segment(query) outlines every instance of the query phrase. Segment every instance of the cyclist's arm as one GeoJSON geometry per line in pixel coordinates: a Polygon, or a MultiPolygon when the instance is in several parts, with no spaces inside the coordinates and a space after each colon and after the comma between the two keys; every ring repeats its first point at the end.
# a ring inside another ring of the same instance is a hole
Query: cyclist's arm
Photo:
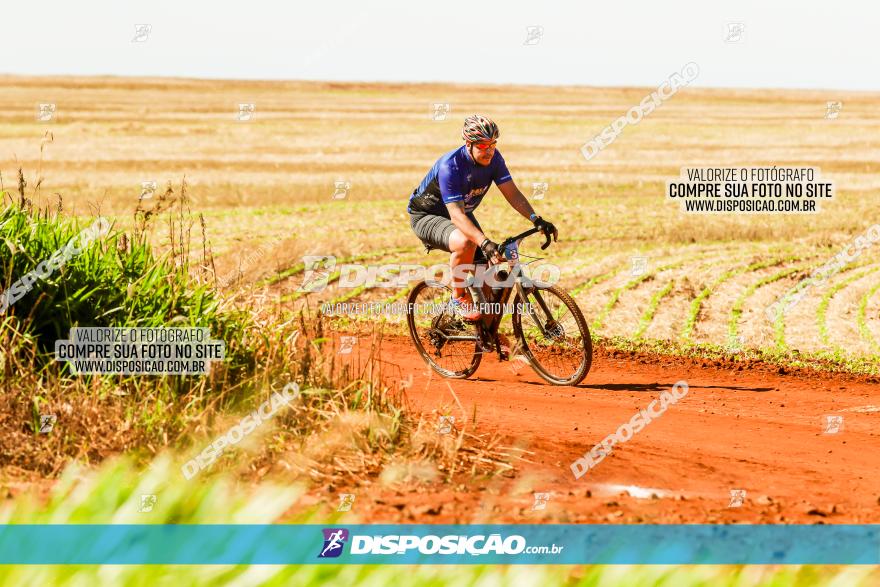
{"type": "Polygon", "coordinates": [[[446,204],[452,223],[472,242],[479,246],[486,238],[484,234],[468,217],[465,212],[464,203],[459,201],[446,204]]]}
{"type": "Polygon", "coordinates": [[[511,179],[497,186],[508,202],[514,209],[527,219],[531,220],[531,216],[536,213],[526,198],[511,179]]]}

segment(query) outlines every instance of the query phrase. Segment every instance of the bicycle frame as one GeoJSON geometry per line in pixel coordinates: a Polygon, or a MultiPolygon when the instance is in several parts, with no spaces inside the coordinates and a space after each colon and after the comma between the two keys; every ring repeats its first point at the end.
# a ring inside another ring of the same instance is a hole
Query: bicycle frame
{"type": "MultiPolygon", "coordinates": [[[[478,337],[453,335],[445,337],[449,341],[467,341],[476,340],[488,347],[495,346],[500,358],[503,358],[500,345],[497,340],[497,332],[504,315],[503,308],[508,302],[513,291],[516,290],[519,298],[525,302],[527,295],[523,280],[522,272],[518,270],[519,263],[518,243],[525,238],[541,231],[536,227],[516,236],[510,237],[501,243],[499,247],[508,264],[508,272],[503,277],[503,281],[507,281],[510,275],[516,270],[516,276],[512,287],[508,286],[501,287],[497,297],[493,296],[487,302],[500,304],[502,311],[495,314],[483,315],[477,323],[478,337]]],[[[547,334],[540,320],[534,319],[532,308],[524,308],[541,331],[542,335],[547,334]]],[[[535,296],[543,311],[549,317],[551,312],[541,296],[535,296]]],[[[546,234],[546,240],[541,248],[546,249],[552,238],[546,234]]]]}
{"type": "MultiPolygon", "coordinates": [[[[526,288],[523,283],[523,277],[520,265],[518,246],[519,242],[526,237],[539,232],[538,229],[532,229],[519,235],[506,239],[499,247],[508,264],[508,272],[504,275],[499,274],[503,281],[507,280],[511,274],[516,276],[512,287],[506,286],[500,288],[497,297],[493,296],[488,302],[499,304],[503,311],[482,317],[478,323],[478,330],[482,342],[495,345],[500,358],[502,355],[500,345],[497,340],[497,332],[504,315],[503,308],[508,302],[514,289],[523,303],[523,307],[514,310],[518,311],[527,312],[543,335],[547,334],[540,320],[534,319],[534,310],[527,305],[527,297],[526,288]]],[[[535,297],[545,314],[550,318],[551,312],[540,294],[535,297]]],[[[549,245],[550,238],[547,234],[547,240],[542,249],[549,245]]],[[[531,285],[529,291],[535,288],[531,285]]]]}

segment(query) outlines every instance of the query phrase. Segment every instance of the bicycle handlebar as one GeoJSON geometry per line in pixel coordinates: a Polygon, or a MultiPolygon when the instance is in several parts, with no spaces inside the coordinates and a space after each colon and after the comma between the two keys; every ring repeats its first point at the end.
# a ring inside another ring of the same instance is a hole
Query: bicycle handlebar
{"type": "MultiPolygon", "coordinates": [[[[540,228],[532,228],[518,235],[505,239],[498,248],[503,251],[512,243],[532,235],[540,232],[540,228]]],[[[544,250],[551,244],[551,235],[547,233],[545,243],[541,245],[541,249],[544,250]]]]}

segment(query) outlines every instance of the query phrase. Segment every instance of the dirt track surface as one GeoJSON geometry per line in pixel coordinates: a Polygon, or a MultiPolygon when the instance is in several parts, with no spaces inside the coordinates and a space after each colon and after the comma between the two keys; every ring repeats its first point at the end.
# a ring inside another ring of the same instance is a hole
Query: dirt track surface
{"type": "Polygon", "coordinates": [[[455,416],[457,428],[465,423],[478,433],[499,433],[508,445],[525,447],[529,462],[515,461],[514,477],[477,480],[455,486],[430,485],[399,491],[381,490],[376,500],[362,499],[356,509],[371,522],[475,522],[708,523],[731,522],[768,523],[880,523],[880,386],[870,380],[820,374],[778,374],[769,366],[708,366],[684,359],[649,361],[605,354],[600,348],[586,381],[576,388],[548,386],[528,366],[515,373],[510,364],[488,355],[470,380],[450,380],[429,371],[406,337],[386,337],[382,343],[382,359],[400,366],[404,381],[413,376],[407,397],[413,409],[428,415],[435,409],[455,416]],[[577,481],[569,465],[681,379],[688,383],[688,394],[577,481]],[[836,433],[826,433],[826,416],[843,416],[843,428],[836,433]],[[747,491],[741,507],[731,507],[731,490],[747,491]],[[544,509],[533,509],[537,492],[552,494],[544,509]]]}

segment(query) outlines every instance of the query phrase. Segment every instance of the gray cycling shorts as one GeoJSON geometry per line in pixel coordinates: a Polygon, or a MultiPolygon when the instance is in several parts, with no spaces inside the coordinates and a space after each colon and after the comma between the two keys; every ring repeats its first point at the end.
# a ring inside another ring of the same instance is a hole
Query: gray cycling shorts
{"type": "MultiPolygon", "coordinates": [[[[410,214],[411,227],[416,235],[422,242],[428,251],[436,249],[451,253],[449,242],[451,235],[456,228],[450,219],[442,216],[426,213],[416,212],[410,214]]],[[[475,261],[486,260],[482,252],[478,247],[475,256],[475,261]]],[[[472,213],[467,213],[468,218],[481,230],[480,225],[472,213]]]]}

